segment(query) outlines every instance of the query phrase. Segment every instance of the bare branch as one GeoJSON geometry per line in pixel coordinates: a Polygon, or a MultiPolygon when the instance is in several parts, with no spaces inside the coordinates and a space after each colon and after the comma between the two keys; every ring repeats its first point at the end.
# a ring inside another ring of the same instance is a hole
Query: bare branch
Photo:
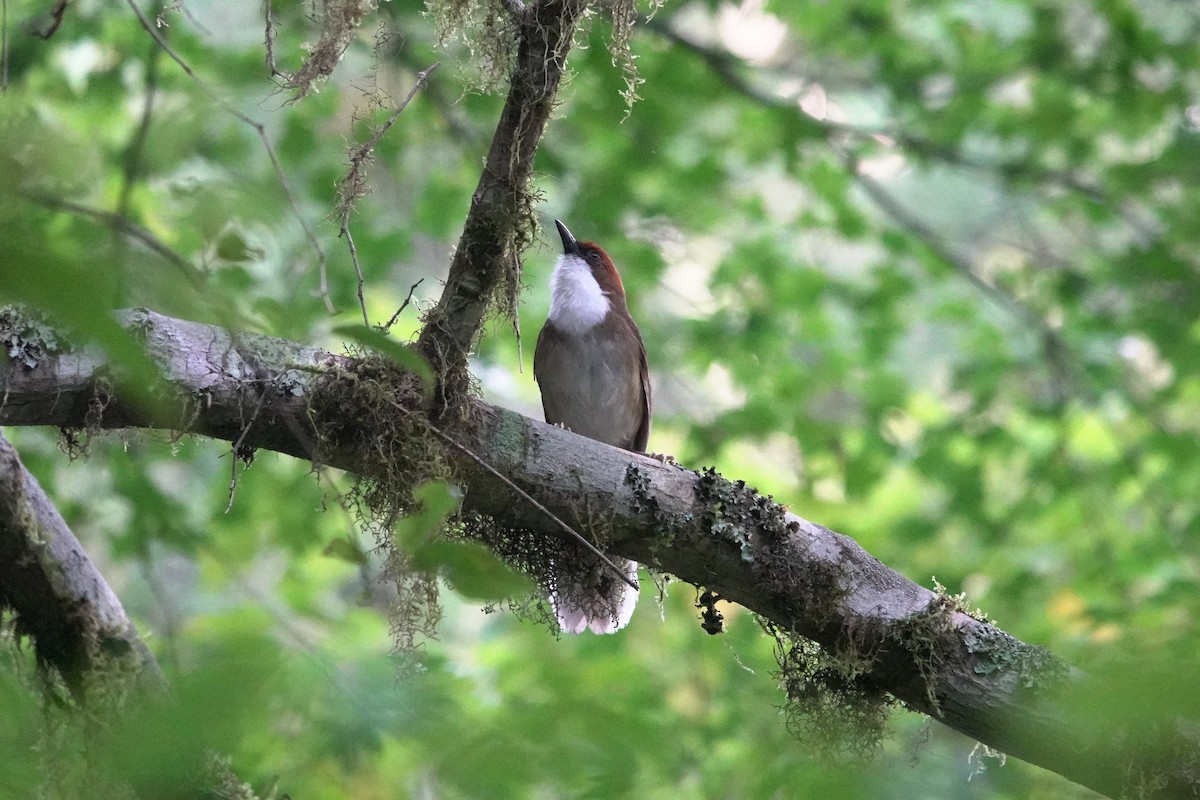
{"type": "Polygon", "coordinates": [[[59,198],[37,194],[24,194],[28,199],[49,208],[95,219],[113,230],[140,242],[173,265],[195,286],[200,287],[203,283],[203,275],[192,263],[169,247],[150,232],[122,214],[90,208],[59,198]]]}
{"type": "Polygon", "coordinates": [[[116,212],[119,216],[128,218],[133,189],[141,170],[141,163],[152,119],[159,83],[159,65],[162,49],[155,45],[150,47],[146,59],[145,90],[142,110],[138,126],[123,155],[122,178],[116,205],[116,212]]]}
{"type": "Polygon", "coordinates": [[[389,320],[381,329],[385,332],[389,331],[391,327],[395,324],[399,317],[410,304],[416,290],[425,279],[421,278],[411,286],[406,298],[397,310],[389,320]]]}
{"type": "Polygon", "coordinates": [[[26,27],[29,33],[40,38],[48,40],[54,35],[61,26],[69,0],[55,0],[54,4],[49,11],[34,18],[26,27]]]}

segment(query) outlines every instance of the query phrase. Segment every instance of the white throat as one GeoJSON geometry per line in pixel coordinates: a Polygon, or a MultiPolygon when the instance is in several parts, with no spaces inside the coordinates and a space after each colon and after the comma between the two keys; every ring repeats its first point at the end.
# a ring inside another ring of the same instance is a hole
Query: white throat
{"type": "Polygon", "coordinates": [[[563,254],[558,258],[551,279],[552,298],[548,317],[557,327],[565,332],[580,334],[600,323],[608,313],[611,304],[596,281],[587,262],[581,257],[571,254],[563,254]]]}

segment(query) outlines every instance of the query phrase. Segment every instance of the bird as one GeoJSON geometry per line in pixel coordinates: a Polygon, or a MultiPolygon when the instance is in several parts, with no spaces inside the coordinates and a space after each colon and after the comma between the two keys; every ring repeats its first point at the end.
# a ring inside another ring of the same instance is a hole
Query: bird
{"type": "MultiPolygon", "coordinates": [[[[645,452],[651,428],[652,394],[646,351],[639,329],[629,313],[623,282],[610,256],[595,242],[577,240],[563,222],[554,220],[564,248],[551,275],[551,302],[547,320],[539,335],[534,353],[534,376],[539,387],[546,421],[598,441],[635,452],[645,452]]],[[[612,569],[596,556],[579,551],[579,557],[591,560],[551,577],[550,598],[560,628],[566,633],[614,633],[630,621],[638,593],[612,573],[612,569]]],[[[613,561],[636,586],[637,563],[614,557],[613,561]]]]}

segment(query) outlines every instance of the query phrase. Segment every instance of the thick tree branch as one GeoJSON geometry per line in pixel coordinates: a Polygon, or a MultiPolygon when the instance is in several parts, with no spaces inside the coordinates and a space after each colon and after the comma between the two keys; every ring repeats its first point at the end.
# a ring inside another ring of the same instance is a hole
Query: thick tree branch
{"type": "MultiPolygon", "coordinates": [[[[536,149],[551,111],[577,22],[587,4],[582,0],[541,0],[534,5],[510,4],[518,37],[518,51],[510,81],[510,88],[451,265],[444,290],[438,304],[428,313],[418,344],[420,352],[448,385],[443,391],[454,392],[455,382],[447,377],[465,371],[468,352],[479,332],[488,307],[502,289],[508,288],[507,309],[515,314],[515,293],[519,285],[520,255],[533,232],[532,199],[529,186],[536,149]]],[[[455,397],[444,398],[453,405],[455,397]]]]}
{"type": "MultiPolygon", "coordinates": [[[[948,599],[915,584],[866,553],[852,540],[790,513],[742,485],[709,472],[698,473],[604,445],[478,401],[472,410],[478,422],[463,443],[555,514],[586,531],[589,520],[604,519],[607,551],[644,562],[744,605],[785,630],[813,639],[829,652],[869,665],[863,686],[890,695],[979,741],[1115,797],[1129,789],[1131,780],[1150,797],[1190,796],[1200,785],[1188,764],[1200,763],[1200,743],[1190,728],[1167,721],[1151,732],[1124,725],[1100,726],[1076,700],[1083,691],[1094,691],[1098,680],[1070,670],[1043,649],[1020,642],[994,627],[955,610],[948,599]]],[[[149,414],[125,403],[101,356],[85,353],[39,354],[33,345],[0,372],[0,424],[175,428],[283,452],[354,470],[369,459],[352,449],[314,451],[323,420],[308,407],[321,381],[349,381],[353,361],[303,346],[261,336],[233,336],[218,328],[137,311],[126,314],[125,325],[139,332],[165,376],[164,405],[149,414]],[[263,408],[248,433],[241,424],[243,410],[264,401],[263,408]],[[94,412],[97,393],[107,398],[102,415],[94,412]]],[[[464,484],[467,510],[490,515],[504,525],[562,535],[543,513],[517,501],[504,481],[451,448],[445,454],[464,484]]],[[[0,316],[0,340],[8,341],[4,318],[0,316]]],[[[358,440],[368,447],[373,438],[369,429],[358,440]]]]}
{"type": "Polygon", "coordinates": [[[124,695],[131,686],[113,684],[134,675],[139,686],[159,695],[167,686],[158,666],[116,597],[34,477],[25,469],[11,443],[0,434],[0,604],[15,612],[18,632],[31,637],[39,661],[56,669],[77,700],[86,702],[90,690],[101,688],[124,695]]]}

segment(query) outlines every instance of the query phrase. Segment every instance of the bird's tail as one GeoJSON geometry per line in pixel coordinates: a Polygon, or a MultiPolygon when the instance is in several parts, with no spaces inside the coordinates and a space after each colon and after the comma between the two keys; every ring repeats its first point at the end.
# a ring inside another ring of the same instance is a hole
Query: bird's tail
{"type": "MultiPolygon", "coordinates": [[[[637,592],[616,577],[608,567],[596,559],[595,568],[582,577],[573,569],[570,575],[560,571],[556,585],[551,587],[550,600],[558,622],[563,632],[574,634],[582,633],[586,628],[597,634],[613,633],[626,625],[632,616],[638,597],[637,592]]],[[[638,563],[618,558],[610,558],[616,566],[626,571],[627,576],[636,583],[638,563]]]]}

